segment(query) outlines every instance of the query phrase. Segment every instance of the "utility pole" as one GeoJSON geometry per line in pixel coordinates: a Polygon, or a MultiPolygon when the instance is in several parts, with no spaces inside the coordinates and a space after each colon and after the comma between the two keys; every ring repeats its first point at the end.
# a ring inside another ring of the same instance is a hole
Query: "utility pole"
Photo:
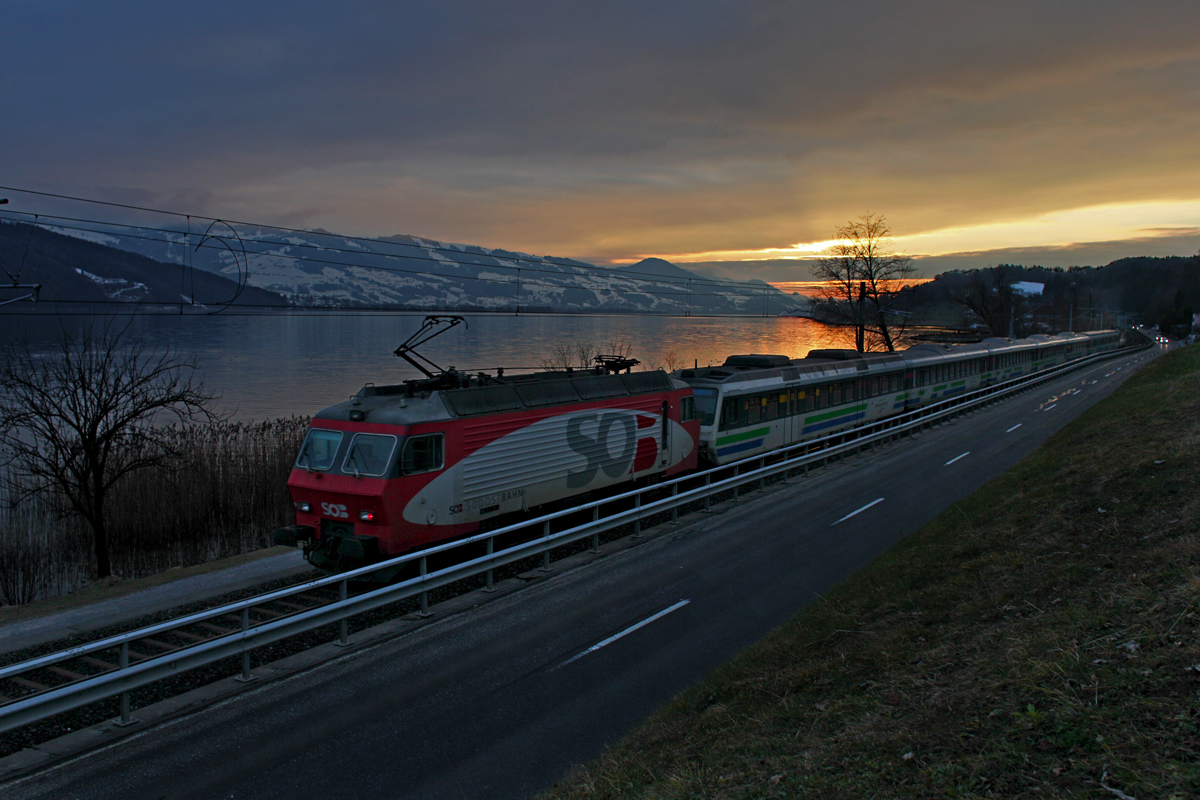
{"type": "Polygon", "coordinates": [[[856,306],[856,349],[860,352],[865,352],[865,322],[862,309],[866,291],[865,281],[860,281],[859,287],[858,298],[856,306]]]}
{"type": "MultiPolygon", "coordinates": [[[[41,284],[23,284],[19,282],[20,272],[15,278],[5,270],[9,277],[13,279],[11,286],[5,287],[15,290],[32,290],[30,294],[6,300],[0,301],[0,307],[8,304],[27,300],[35,302],[38,300],[41,287],[41,284]]],[[[8,198],[0,198],[0,205],[4,205],[9,203],[8,198]]]]}

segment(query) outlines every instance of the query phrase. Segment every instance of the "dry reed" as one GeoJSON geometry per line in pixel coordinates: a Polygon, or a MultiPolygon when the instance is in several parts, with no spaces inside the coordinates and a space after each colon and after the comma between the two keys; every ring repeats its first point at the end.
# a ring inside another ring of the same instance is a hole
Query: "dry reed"
{"type": "MultiPolygon", "coordinates": [[[[140,577],[174,567],[187,566],[270,546],[271,531],[294,521],[286,480],[308,423],[307,418],[291,417],[256,423],[225,422],[167,429],[170,446],[180,454],[168,472],[137,472],[113,487],[108,503],[108,526],[115,574],[127,578],[140,577]]],[[[79,589],[94,577],[89,527],[74,518],[56,518],[46,504],[30,500],[0,515],[0,604],[22,603],[79,589]]]]}

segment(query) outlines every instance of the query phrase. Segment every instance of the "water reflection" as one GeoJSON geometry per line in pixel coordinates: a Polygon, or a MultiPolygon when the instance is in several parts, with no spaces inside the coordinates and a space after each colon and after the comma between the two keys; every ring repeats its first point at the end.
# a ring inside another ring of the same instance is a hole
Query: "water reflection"
{"type": "MultiPolygon", "coordinates": [[[[341,314],[337,315],[274,314],[262,316],[141,316],[133,318],[130,331],[153,345],[167,344],[199,359],[206,387],[220,394],[227,410],[240,420],[254,420],[309,413],[348,397],[366,383],[389,383],[420,376],[405,362],[392,356],[393,350],[419,328],[424,315],[341,314]]],[[[848,346],[843,332],[803,318],[598,317],[542,315],[530,316],[467,315],[468,328],[459,327],[428,343],[420,352],[439,365],[473,371],[504,367],[512,372],[537,369],[559,344],[592,343],[603,351],[611,341],[629,342],[634,357],[647,364],[664,364],[670,352],[683,364],[719,364],[731,353],[777,353],[799,358],[815,348],[848,346]]],[[[0,320],[0,331],[6,338],[20,334],[45,345],[60,327],[79,328],[87,318],[18,318],[12,315],[0,320]]]]}

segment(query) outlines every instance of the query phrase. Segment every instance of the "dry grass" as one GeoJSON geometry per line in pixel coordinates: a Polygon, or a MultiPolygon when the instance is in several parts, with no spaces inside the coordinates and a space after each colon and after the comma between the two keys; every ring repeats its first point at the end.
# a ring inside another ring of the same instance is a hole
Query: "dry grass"
{"type": "Polygon", "coordinates": [[[1009,472],[897,546],[827,597],[688,691],[587,768],[580,768],[545,796],[555,798],[976,797],[1094,797],[1179,798],[1200,796],[1200,358],[1200,348],[1186,348],[1159,359],[1009,472]]]}
{"type": "MultiPolygon", "coordinates": [[[[122,578],[138,578],[176,567],[186,567],[271,546],[271,531],[295,521],[286,482],[308,422],[305,418],[293,417],[257,423],[221,423],[171,429],[172,444],[185,454],[170,473],[138,472],[114,488],[109,500],[109,530],[114,572],[122,578]]],[[[80,589],[94,578],[90,530],[79,519],[59,519],[34,500],[0,516],[0,603],[23,603],[80,589]]]]}

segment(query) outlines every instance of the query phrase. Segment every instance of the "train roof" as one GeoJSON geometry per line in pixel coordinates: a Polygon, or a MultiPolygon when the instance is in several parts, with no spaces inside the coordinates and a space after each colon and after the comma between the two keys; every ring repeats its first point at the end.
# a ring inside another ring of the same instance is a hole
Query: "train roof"
{"type": "Polygon", "coordinates": [[[993,337],[977,343],[946,344],[942,343],[922,343],[901,351],[890,353],[861,352],[851,349],[819,349],[810,351],[804,359],[793,359],[780,355],[749,354],[729,356],[722,366],[680,370],[673,374],[693,385],[702,385],[709,382],[722,384],[789,381],[809,375],[838,378],[893,370],[902,365],[920,366],[983,356],[995,353],[1021,351],[1056,344],[1084,343],[1097,336],[1119,334],[1119,331],[1097,331],[1085,333],[1036,334],[1024,339],[993,337]]]}
{"type": "Polygon", "coordinates": [[[782,355],[742,354],[729,356],[721,366],[679,370],[673,374],[690,383],[739,383],[759,381],[778,382],[797,379],[806,375],[816,375],[836,377],[852,377],[862,372],[878,371],[903,360],[901,356],[894,354],[859,353],[853,350],[822,350],[810,352],[806,358],[794,359],[782,355]]]}
{"type": "Polygon", "coordinates": [[[316,414],[316,419],[351,420],[385,424],[404,425],[437,420],[502,413],[660,392],[687,387],[683,383],[674,380],[661,370],[608,374],[591,370],[574,370],[563,372],[547,372],[508,376],[500,378],[453,373],[452,385],[420,392],[419,382],[379,386],[368,384],[349,400],[324,409],[316,414]]]}

